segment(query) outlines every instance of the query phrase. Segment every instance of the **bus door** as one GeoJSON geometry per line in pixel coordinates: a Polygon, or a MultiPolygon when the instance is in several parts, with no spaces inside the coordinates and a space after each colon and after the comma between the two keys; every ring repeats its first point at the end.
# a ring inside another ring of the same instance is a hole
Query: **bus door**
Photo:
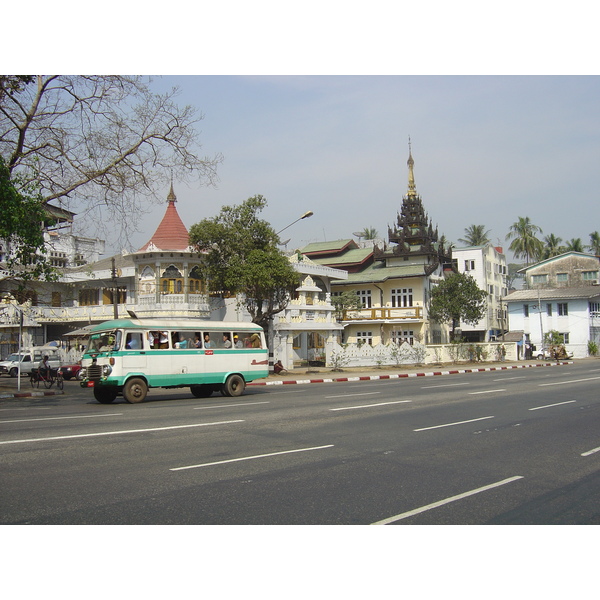
{"type": "Polygon", "coordinates": [[[138,330],[133,332],[127,332],[125,336],[124,351],[122,360],[123,362],[123,369],[125,373],[130,372],[136,372],[145,371],[147,367],[147,346],[145,343],[144,334],[138,330]]]}

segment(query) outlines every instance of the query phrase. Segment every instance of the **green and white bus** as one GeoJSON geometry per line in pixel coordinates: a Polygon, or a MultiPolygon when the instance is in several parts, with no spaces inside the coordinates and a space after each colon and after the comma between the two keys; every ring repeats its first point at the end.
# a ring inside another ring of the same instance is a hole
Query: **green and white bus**
{"type": "Polygon", "coordinates": [[[193,319],[178,320],[132,319],[106,321],[91,328],[88,344],[82,359],[81,387],[93,389],[95,400],[105,404],[113,402],[119,394],[129,403],[139,403],[145,400],[149,388],[173,388],[188,387],[195,397],[207,397],[218,391],[227,396],[238,396],[243,393],[247,382],[268,376],[268,353],[263,328],[251,323],[204,321],[193,319]]]}

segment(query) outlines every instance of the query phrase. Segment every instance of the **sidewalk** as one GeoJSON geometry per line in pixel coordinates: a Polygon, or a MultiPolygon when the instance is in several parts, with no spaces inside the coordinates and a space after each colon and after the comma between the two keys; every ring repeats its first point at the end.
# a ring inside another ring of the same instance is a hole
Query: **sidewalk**
{"type": "Polygon", "coordinates": [[[353,381],[384,380],[414,377],[422,377],[503,370],[536,367],[559,366],[573,363],[573,361],[563,361],[557,362],[533,360],[529,361],[511,361],[488,363],[468,363],[421,366],[414,366],[403,365],[395,368],[390,366],[380,367],[346,368],[334,373],[331,368],[303,369],[290,370],[284,375],[270,375],[265,379],[252,382],[246,385],[251,386],[258,386],[344,382],[353,381]]]}
{"type": "MultiPolygon", "coordinates": [[[[325,383],[377,380],[384,380],[414,377],[422,377],[503,370],[536,367],[557,366],[570,364],[574,361],[563,361],[559,362],[530,360],[532,361],[511,361],[492,363],[468,363],[422,366],[415,366],[403,365],[395,368],[389,366],[383,367],[345,368],[341,371],[333,372],[331,368],[301,369],[291,370],[283,375],[270,374],[267,378],[248,383],[248,386],[266,386],[325,383]]],[[[31,397],[40,397],[66,394],[64,390],[32,388],[28,378],[22,377],[21,382],[21,390],[17,391],[17,378],[0,377],[0,400],[5,399],[31,397]]]]}

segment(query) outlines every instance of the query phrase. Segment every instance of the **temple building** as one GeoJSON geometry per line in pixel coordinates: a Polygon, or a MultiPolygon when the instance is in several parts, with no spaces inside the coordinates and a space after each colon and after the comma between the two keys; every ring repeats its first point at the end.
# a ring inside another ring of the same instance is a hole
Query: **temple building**
{"type": "Polygon", "coordinates": [[[398,343],[406,341],[412,344],[416,341],[426,344],[442,343],[447,341],[447,328],[429,321],[426,308],[432,288],[443,279],[445,270],[452,271],[451,251],[439,237],[423,207],[422,200],[416,189],[414,173],[414,160],[409,146],[408,171],[408,188],[394,226],[388,228],[388,243],[370,248],[359,248],[348,239],[326,244],[310,244],[301,251],[317,263],[325,266],[348,269],[348,280],[331,282],[333,296],[349,290],[359,296],[362,308],[345,312],[342,322],[344,329],[344,342],[375,345],[392,341],[398,343]]]}

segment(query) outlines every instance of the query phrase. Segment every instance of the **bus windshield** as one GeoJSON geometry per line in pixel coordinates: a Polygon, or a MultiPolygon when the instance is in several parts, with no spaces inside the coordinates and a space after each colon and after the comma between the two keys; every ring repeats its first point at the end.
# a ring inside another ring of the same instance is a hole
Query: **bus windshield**
{"type": "Polygon", "coordinates": [[[87,346],[86,353],[99,352],[105,352],[119,349],[120,344],[121,334],[121,330],[112,330],[114,331],[109,331],[97,333],[91,335],[87,346]]]}

